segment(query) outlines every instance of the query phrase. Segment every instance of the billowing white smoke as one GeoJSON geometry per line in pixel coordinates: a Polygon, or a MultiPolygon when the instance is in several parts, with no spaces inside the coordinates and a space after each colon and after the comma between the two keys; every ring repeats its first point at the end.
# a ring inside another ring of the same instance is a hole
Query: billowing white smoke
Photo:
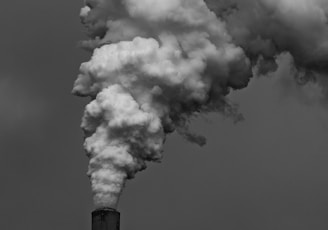
{"type": "Polygon", "coordinates": [[[90,159],[88,174],[90,178],[96,207],[116,207],[126,179],[133,178],[138,171],[145,169],[147,161],[161,161],[166,134],[176,131],[188,140],[201,145],[205,144],[205,138],[188,131],[189,118],[202,112],[219,111],[237,120],[242,119],[235,107],[229,103],[225,97],[231,89],[240,89],[246,87],[255,69],[262,74],[276,69],[276,56],[282,52],[289,52],[294,59],[297,71],[310,72],[327,70],[325,65],[327,58],[327,43],[323,36],[327,34],[326,26],[320,24],[326,19],[327,5],[323,0],[309,1],[237,0],[233,1],[199,0],[87,0],[80,14],[82,22],[90,39],[81,43],[85,49],[93,51],[91,60],[81,65],[80,74],[74,85],[73,93],[80,96],[88,96],[93,100],[87,105],[82,121],[82,127],[85,133],[85,148],[90,159]],[[318,24],[319,35],[309,34],[294,24],[300,18],[309,29],[318,24]],[[311,14],[315,12],[320,16],[320,20],[311,14]],[[296,7],[303,6],[299,11],[296,7]]]}
{"type": "Polygon", "coordinates": [[[73,92],[78,95],[91,97],[92,101],[86,108],[82,123],[86,136],[85,145],[90,161],[88,174],[91,180],[95,206],[100,207],[105,206],[115,208],[126,179],[131,178],[139,171],[146,167],[146,161],[159,161],[162,157],[162,152],[165,135],[176,130],[186,138],[201,145],[205,142],[203,137],[190,133],[187,128],[188,118],[198,112],[219,110],[234,115],[234,108],[227,103],[224,98],[230,87],[240,88],[246,86],[251,73],[249,62],[241,49],[233,44],[223,22],[219,20],[214,13],[209,10],[204,2],[199,0],[131,0],[121,1],[99,0],[86,2],[86,6],[81,11],[81,17],[91,39],[83,43],[86,48],[96,48],[90,61],[82,64],[80,69],[81,73],[75,83],[73,92]]]}

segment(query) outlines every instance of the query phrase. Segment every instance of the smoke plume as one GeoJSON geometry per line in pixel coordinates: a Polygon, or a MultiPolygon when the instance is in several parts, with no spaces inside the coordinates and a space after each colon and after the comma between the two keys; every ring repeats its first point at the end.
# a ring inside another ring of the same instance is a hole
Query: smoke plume
{"type": "Polygon", "coordinates": [[[81,10],[80,17],[89,39],[81,42],[82,47],[93,52],[91,59],[81,65],[79,75],[74,85],[73,94],[90,97],[91,101],[86,107],[81,125],[85,134],[84,146],[90,160],[88,174],[91,181],[95,206],[116,208],[118,200],[127,179],[133,178],[137,172],[145,169],[147,161],[161,161],[166,135],[176,131],[189,141],[202,145],[206,142],[205,138],[189,131],[188,126],[190,119],[197,114],[216,111],[231,117],[236,121],[242,119],[235,106],[225,98],[232,89],[241,89],[246,87],[253,74],[265,74],[276,70],[278,65],[277,56],[282,53],[289,53],[295,68],[295,76],[304,76],[299,81],[305,85],[310,79],[320,79],[327,71],[326,61],[328,57],[327,28],[327,3],[323,0],[308,1],[304,0],[238,0],[232,1],[198,0],[87,0],[81,10]]]}

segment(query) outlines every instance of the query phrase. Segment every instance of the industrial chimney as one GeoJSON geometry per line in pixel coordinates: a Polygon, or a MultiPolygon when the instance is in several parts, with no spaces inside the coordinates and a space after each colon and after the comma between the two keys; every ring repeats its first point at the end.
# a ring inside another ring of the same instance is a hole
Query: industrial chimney
{"type": "Polygon", "coordinates": [[[102,209],[98,209],[92,212],[92,230],[119,230],[120,228],[120,213],[114,209],[108,208],[100,208],[102,209]]]}

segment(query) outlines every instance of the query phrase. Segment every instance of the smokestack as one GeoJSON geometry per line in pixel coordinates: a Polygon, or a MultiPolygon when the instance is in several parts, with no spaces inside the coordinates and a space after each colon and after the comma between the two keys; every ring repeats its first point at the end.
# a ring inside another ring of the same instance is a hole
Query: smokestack
{"type": "Polygon", "coordinates": [[[92,212],[92,230],[119,230],[120,228],[120,213],[114,209],[108,208],[99,208],[101,209],[96,209],[96,210],[92,212]]]}

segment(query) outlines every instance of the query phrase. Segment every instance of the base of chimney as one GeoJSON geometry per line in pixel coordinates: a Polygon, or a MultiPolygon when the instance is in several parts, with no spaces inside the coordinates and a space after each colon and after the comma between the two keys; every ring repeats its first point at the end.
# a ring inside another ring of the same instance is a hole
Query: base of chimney
{"type": "Polygon", "coordinates": [[[92,230],[119,230],[120,228],[120,213],[114,209],[110,208],[99,208],[101,209],[96,209],[96,210],[92,212],[92,230]]]}

